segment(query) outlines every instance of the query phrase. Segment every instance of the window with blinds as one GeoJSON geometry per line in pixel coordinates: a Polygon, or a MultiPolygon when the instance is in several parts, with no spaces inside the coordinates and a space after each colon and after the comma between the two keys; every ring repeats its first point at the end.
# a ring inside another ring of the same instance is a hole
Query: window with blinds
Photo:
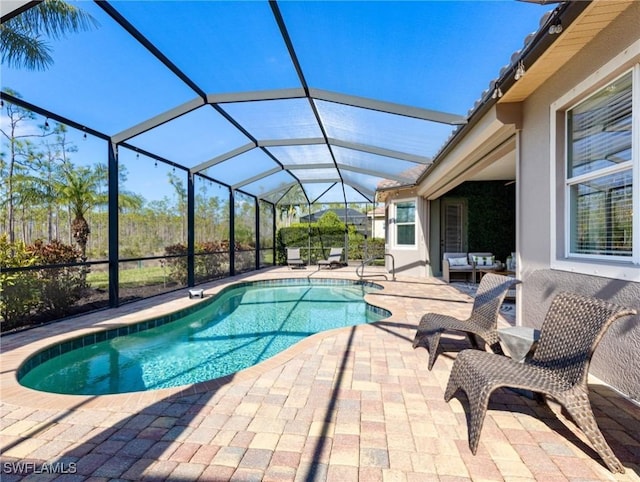
{"type": "Polygon", "coordinates": [[[398,202],[396,205],[396,244],[406,246],[408,245],[416,245],[415,236],[415,223],[416,205],[415,201],[410,201],[406,202],[398,202]]]}
{"type": "Polygon", "coordinates": [[[632,73],[629,72],[579,104],[567,112],[567,193],[569,204],[570,230],[570,255],[617,256],[632,257],[633,237],[633,169],[632,146],[633,136],[632,113],[632,73]]]}

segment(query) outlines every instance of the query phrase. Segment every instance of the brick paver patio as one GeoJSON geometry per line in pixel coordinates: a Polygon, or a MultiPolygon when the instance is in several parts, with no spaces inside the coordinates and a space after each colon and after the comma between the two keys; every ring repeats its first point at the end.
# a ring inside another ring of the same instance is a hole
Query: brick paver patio
{"type": "MultiPolygon", "coordinates": [[[[468,450],[464,394],[445,404],[443,396],[455,351],[468,346],[461,336],[449,336],[442,342],[447,351],[439,356],[432,372],[426,370],[427,354],[423,348],[413,350],[411,342],[419,318],[425,311],[441,311],[465,318],[471,309],[471,298],[463,292],[436,279],[403,279],[394,282],[376,278],[385,290],[367,296],[370,303],[389,309],[394,315],[379,323],[339,329],[309,337],[296,346],[259,365],[224,379],[180,388],[119,395],[73,396],[42,393],[21,387],[15,380],[15,369],[40,348],[72,336],[147,318],[198,302],[187,298],[185,290],[106,312],[96,313],[2,337],[2,394],[0,436],[2,481],[24,480],[89,481],[118,480],[235,481],[528,481],[605,480],[640,481],[640,407],[596,380],[591,385],[591,398],[600,428],[627,470],[623,475],[611,475],[581,433],[569,421],[555,416],[549,408],[508,390],[497,391],[491,401],[476,457],[468,450]]],[[[317,272],[314,268],[296,271],[278,268],[235,278],[243,280],[298,276],[355,278],[353,268],[317,272]]],[[[206,294],[215,293],[233,279],[206,285],[206,294]]]]}

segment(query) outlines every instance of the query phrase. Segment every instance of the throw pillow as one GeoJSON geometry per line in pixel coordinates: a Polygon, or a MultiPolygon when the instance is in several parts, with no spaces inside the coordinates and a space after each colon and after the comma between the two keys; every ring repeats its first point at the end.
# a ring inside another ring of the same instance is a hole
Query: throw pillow
{"type": "Polygon", "coordinates": [[[466,266],[468,263],[467,258],[448,258],[450,267],[451,266],[466,266]]]}
{"type": "Polygon", "coordinates": [[[493,266],[495,263],[495,256],[473,256],[473,259],[476,266],[493,266]]]}

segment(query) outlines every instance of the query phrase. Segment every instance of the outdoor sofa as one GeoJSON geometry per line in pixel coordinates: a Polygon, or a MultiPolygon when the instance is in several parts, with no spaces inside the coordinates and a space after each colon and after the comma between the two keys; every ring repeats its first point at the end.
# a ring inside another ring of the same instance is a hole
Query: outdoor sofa
{"type": "Polygon", "coordinates": [[[448,252],[443,254],[443,279],[449,284],[454,274],[459,273],[463,274],[465,280],[471,279],[475,283],[477,280],[477,274],[483,272],[488,272],[499,267],[492,252],[448,252]]]}

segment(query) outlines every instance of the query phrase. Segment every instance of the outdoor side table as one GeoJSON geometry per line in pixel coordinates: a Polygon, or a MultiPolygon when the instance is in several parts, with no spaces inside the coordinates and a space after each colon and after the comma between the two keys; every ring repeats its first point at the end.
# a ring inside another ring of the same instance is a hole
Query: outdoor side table
{"type": "Polygon", "coordinates": [[[476,267],[476,277],[480,279],[474,279],[474,282],[478,282],[481,281],[482,277],[487,273],[495,272],[496,270],[494,266],[483,266],[485,267],[479,266],[481,267],[476,267]],[[477,276],[479,273],[479,277],[477,276]]]}
{"type": "MultiPolygon", "coordinates": [[[[506,353],[515,361],[522,362],[532,353],[536,346],[540,335],[540,330],[528,327],[518,326],[498,329],[498,334],[506,353]]],[[[534,393],[528,390],[524,390],[516,388],[512,388],[512,390],[540,403],[544,403],[544,397],[540,394],[534,393]]]]}
{"type": "Polygon", "coordinates": [[[513,359],[517,361],[523,361],[533,350],[537,344],[540,335],[540,331],[529,327],[517,326],[498,329],[498,334],[507,354],[513,359]]]}

